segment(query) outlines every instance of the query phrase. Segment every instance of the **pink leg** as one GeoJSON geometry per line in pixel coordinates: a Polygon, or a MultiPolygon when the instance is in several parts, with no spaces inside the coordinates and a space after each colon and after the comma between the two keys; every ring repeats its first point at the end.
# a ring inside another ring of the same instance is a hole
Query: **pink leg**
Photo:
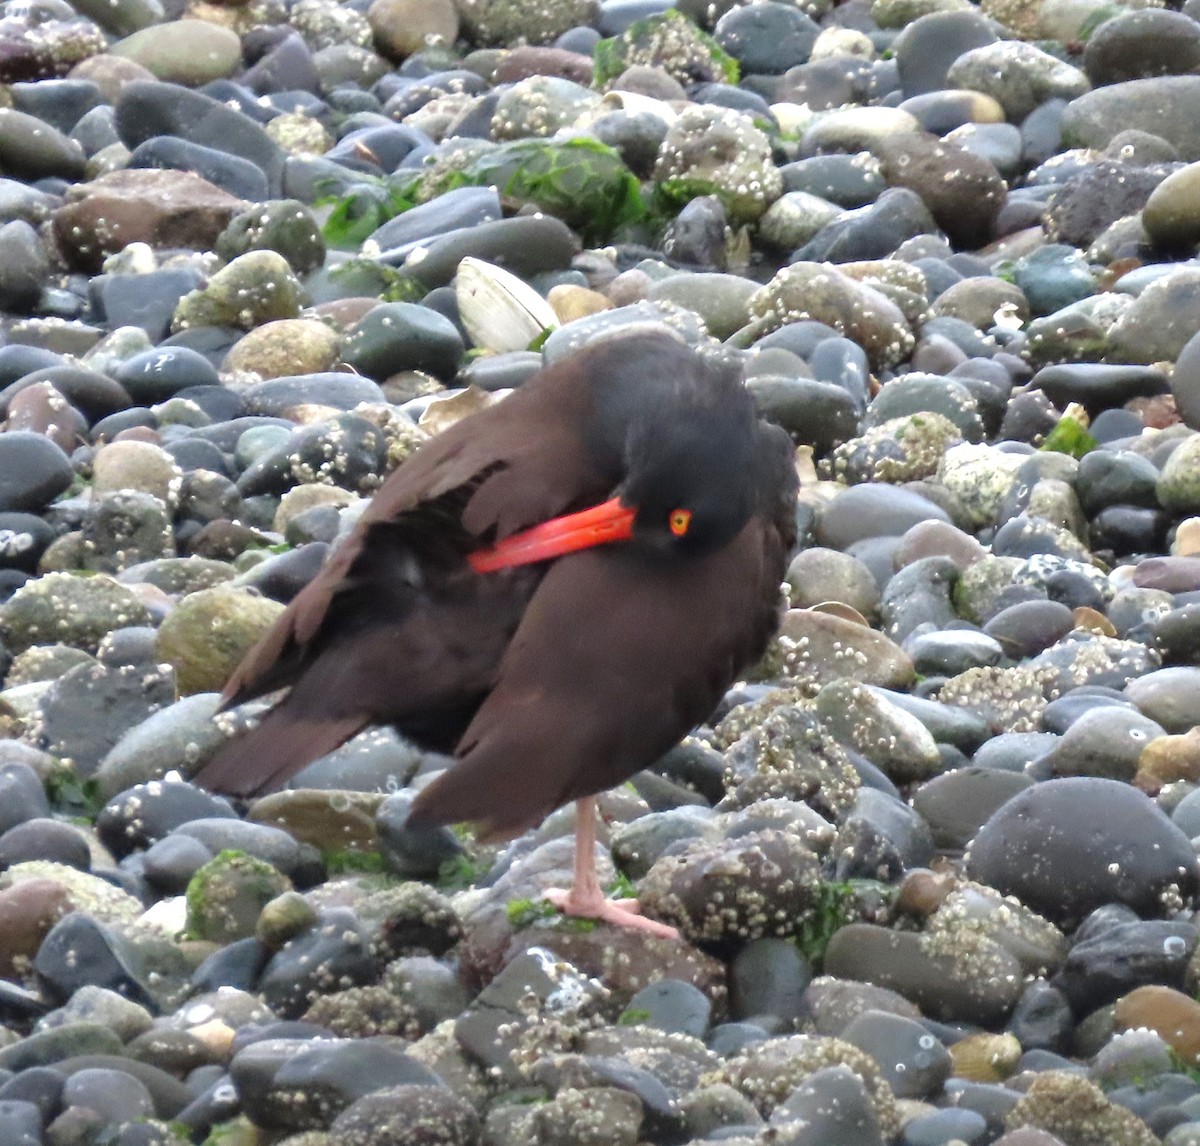
{"type": "Polygon", "coordinates": [[[599,884],[595,868],[596,813],[594,796],[577,800],[575,853],[573,886],[569,890],[547,889],[544,897],[565,914],[592,919],[630,928],[643,930],[662,938],[675,939],[680,935],[675,928],[641,916],[637,899],[607,900],[599,884]]]}

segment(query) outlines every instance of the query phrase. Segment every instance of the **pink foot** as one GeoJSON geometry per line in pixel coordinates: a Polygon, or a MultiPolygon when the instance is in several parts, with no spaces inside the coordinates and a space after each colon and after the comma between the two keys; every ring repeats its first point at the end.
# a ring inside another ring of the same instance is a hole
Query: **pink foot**
{"type": "Polygon", "coordinates": [[[591,919],[637,930],[642,930],[664,939],[679,939],[679,931],[668,925],[647,918],[640,914],[640,907],[636,899],[608,900],[600,893],[591,896],[578,894],[574,889],[567,890],[555,888],[546,890],[544,897],[566,915],[591,919]]]}

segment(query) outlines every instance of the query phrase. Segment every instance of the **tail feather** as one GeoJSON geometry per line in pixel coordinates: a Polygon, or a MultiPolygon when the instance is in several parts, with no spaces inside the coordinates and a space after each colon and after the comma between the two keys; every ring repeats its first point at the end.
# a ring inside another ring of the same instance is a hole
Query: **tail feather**
{"type": "Polygon", "coordinates": [[[257,728],[230,741],[191,778],[192,782],[212,791],[238,796],[248,797],[279,787],[308,764],[334,750],[368,724],[369,716],[355,714],[339,718],[307,718],[295,712],[286,700],[267,714],[257,728]]]}

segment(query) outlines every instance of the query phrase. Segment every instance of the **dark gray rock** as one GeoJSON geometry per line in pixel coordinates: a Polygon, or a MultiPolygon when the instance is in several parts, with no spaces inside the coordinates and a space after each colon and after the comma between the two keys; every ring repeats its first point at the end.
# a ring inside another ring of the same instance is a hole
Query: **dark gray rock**
{"type": "Polygon", "coordinates": [[[22,511],[41,512],[51,500],[70,486],[73,476],[71,464],[63,450],[46,436],[28,431],[11,431],[0,435],[0,511],[22,511]]]}
{"type": "Polygon", "coordinates": [[[1177,897],[1185,901],[1197,890],[1197,861],[1187,838],[1148,798],[1125,783],[1101,778],[1081,777],[1044,781],[1013,797],[994,812],[973,841],[966,861],[969,876],[1017,899],[1058,924],[1069,925],[1104,903],[1119,902],[1150,916],[1167,910],[1177,897]]]}

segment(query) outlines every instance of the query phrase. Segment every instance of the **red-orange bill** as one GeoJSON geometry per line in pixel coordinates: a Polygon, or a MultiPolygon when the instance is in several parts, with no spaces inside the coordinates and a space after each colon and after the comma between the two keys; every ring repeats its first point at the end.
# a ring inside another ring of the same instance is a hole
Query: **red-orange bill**
{"type": "Polygon", "coordinates": [[[478,550],[468,555],[468,562],[476,573],[487,573],[506,568],[548,560],[580,550],[631,538],[636,511],[623,505],[617,497],[589,509],[552,519],[506,538],[490,547],[478,550]]]}

